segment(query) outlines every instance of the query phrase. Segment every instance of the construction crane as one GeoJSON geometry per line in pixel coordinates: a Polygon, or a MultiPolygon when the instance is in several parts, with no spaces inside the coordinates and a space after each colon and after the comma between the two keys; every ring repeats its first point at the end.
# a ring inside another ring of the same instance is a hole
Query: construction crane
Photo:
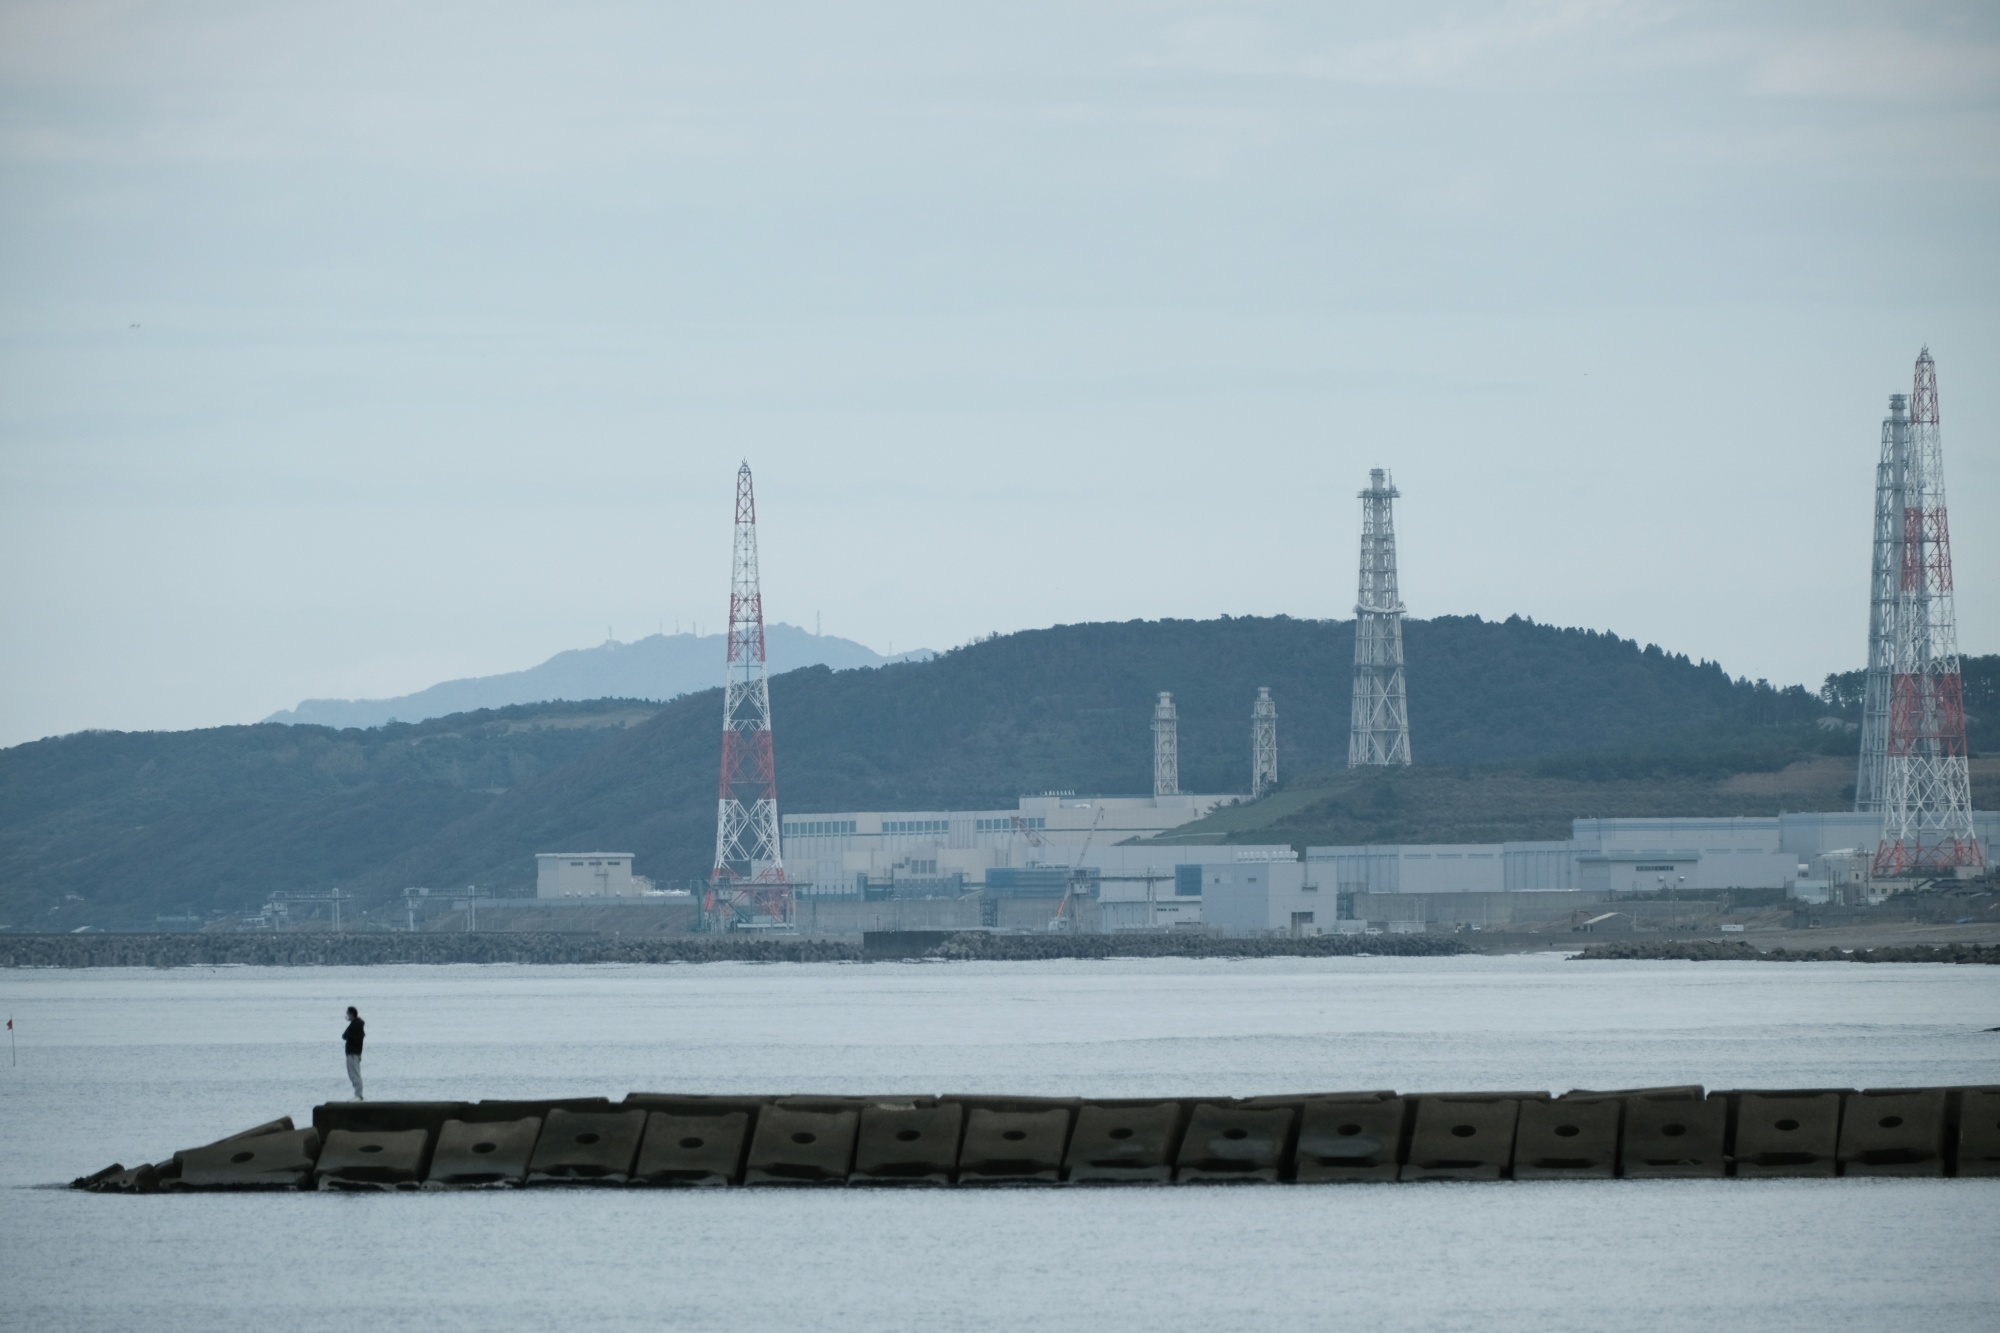
{"type": "Polygon", "coordinates": [[[1090,878],[1083,862],[1103,816],[1104,808],[1100,803],[1070,874],[1064,895],[1049,926],[1051,932],[1066,931],[1075,933],[1077,929],[1077,902],[1083,895],[1090,878]]]}

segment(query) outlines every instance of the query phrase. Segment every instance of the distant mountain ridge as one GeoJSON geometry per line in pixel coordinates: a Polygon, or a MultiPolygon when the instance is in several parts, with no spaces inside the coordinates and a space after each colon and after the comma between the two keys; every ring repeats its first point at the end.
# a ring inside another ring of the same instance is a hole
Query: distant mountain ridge
{"type": "MultiPolygon", "coordinates": [[[[337,729],[377,727],[392,722],[414,723],[456,714],[536,703],[614,698],[665,701],[721,683],[726,653],[725,634],[657,634],[629,643],[611,640],[592,648],[565,651],[532,668],[521,671],[447,681],[408,695],[376,700],[311,699],[262,719],[266,723],[323,725],[337,729]]],[[[934,654],[922,649],[886,657],[851,639],[814,634],[789,624],[773,623],[765,628],[769,671],[774,675],[818,664],[839,670],[925,660],[934,654]]]]}

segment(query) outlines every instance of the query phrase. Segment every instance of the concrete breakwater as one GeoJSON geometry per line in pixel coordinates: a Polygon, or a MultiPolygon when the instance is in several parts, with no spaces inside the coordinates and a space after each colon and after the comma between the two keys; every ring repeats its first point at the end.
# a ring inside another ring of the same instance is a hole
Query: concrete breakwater
{"type": "Polygon", "coordinates": [[[1093,934],[910,931],[872,933],[864,937],[864,948],[872,957],[888,956],[891,951],[876,941],[907,937],[912,943],[901,947],[901,956],[961,961],[1024,961],[1058,959],[1327,957],[1346,956],[1453,956],[1471,952],[1465,943],[1453,937],[1413,935],[1379,936],[1336,935],[1287,937],[1227,937],[1189,932],[1093,934]]]}
{"type": "Polygon", "coordinates": [[[1571,961],[1636,960],[1729,961],[1820,961],[1977,964],[2000,964],[2000,946],[1971,943],[1890,946],[1845,950],[1835,948],[1789,949],[1781,945],[1764,951],[1744,941],[1671,940],[1598,944],[1585,947],[1571,961]]]}
{"type": "Polygon", "coordinates": [[[0,966],[66,968],[216,966],[358,966],[388,964],[511,963],[536,964],[860,961],[859,941],[793,936],[767,937],[736,935],[624,938],[563,933],[299,932],[198,932],[170,934],[0,935],[0,966]]]}
{"type": "Polygon", "coordinates": [[[1132,957],[1245,957],[1378,955],[1423,956],[1460,954],[1467,946],[1451,937],[1398,936],[1229,939],[1195,934],[1028,935],[940,932],[882,932],[862,937],[715,935],[631,938],[570,933],[282,932],[50,935],[0,935],[0,967],[350,966],[384,964],[510,963],[527,964],[894,961],[905,958],[1018,960],[1132,957]]]}
{"type": "Polygon", "coordinates": [[[1398,1182],[1438,1180],[1892,1176],[2000,1176],[2000,1087],[1708,1091],[1685,1086],[1616,1091],[1397,1094],[1389,1091],[1158,1100],[932,1095],[741,1097],[648,1093],[543,1101],[325,1103],[304,1129],[286,1117],[138,1168],[115,1164],[72,1182],[74,1188],[107,1193],[251,1190],[394,1190],[524,1186],[1031,1185],[1398,1182]]]}

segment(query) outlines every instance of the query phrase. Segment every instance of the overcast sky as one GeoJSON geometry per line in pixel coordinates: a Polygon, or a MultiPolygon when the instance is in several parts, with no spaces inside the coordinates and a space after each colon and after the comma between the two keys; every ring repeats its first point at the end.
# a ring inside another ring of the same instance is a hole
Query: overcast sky
{"type": "Polygon", "coordinates": [[[254,719],[310,696],[383,696],[726,615],[733,469],[746,456],[757,472],[767,615],[898,650],[1067,621],[1234,614],[1352,615],[1360,489],[1372,465],[1395,472],[1405,599],[1413,616],[1470,613],[1602,628],[1784,683],[1862,664],[1871,492],[1880,418],[1925,341],[1938,359],[1964,650],[2000,649],[2000,8],[1988,3],[1105,3],[167,4],[0,2],[0,744],[88,727],[177,728],[254,719]]]}

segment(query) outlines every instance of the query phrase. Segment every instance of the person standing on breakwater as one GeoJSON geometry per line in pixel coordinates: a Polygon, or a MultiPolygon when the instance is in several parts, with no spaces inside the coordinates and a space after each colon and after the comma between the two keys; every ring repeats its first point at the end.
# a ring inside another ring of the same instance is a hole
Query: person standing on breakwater
{"type": "Polygon", "coordinates": [[[343,1035],[345,1046],[347,1072],[356,1100],[365,1100],[361,1065],[365,1030],[365,1025],[356,1008],[350,1005],[346,1011],[348,1023],[343,1035]]]}

